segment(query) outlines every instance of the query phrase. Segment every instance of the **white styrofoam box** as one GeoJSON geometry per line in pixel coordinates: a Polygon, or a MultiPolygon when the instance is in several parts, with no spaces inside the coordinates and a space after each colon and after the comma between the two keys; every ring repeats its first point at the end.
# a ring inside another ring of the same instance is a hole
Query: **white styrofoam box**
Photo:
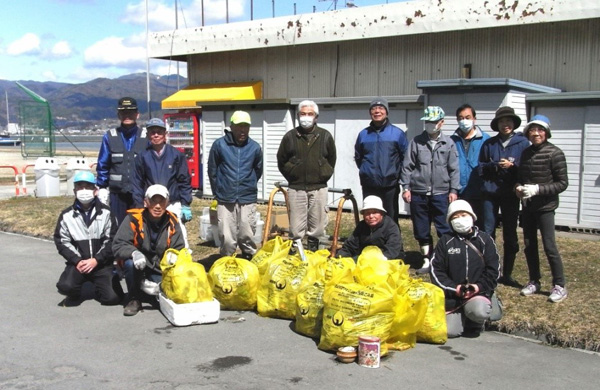
{"type": "Polygon", "coordinates": [[[164,316],[175,326],[183,326],[212,323],[218,322],[220,314],[220,304],[218,300],[214,299],[212,301],[191,303],[178,304],[169,299],[161,292],[159,295],[159,299],[160,309],[164,316]]]}

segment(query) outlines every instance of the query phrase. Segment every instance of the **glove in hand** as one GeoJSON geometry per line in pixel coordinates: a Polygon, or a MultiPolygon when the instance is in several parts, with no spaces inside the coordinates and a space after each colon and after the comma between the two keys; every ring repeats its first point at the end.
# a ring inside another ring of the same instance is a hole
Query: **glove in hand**
{"type": "Polygon", "coordinates": [[[110,193],[108,189],[106,188],[101,188],[98,190],[98,194],[97,196],[101,203],[105,204],[106,206],[110,206],[110,193]]]}
{"type": "Polygon", "coordinates": [[[182,222],[184,222],[184,223],[192,220],[192,212],[190,206],[182,205],[181,208],[182,222]]]}
{"type": "Polygon", "coordinates": [[[539,194],[539,185],[537,184],[526,184],[524,185],[523,186],[522,191],[524,195],[524,199],[530,198],[539,194]]]}
{"type": "Polygon", "coordinates": [[[132,254],[132,258],[134,265],[135,268],[139,270],[143,270],[146,266],[147,261],[146,258],[142,252],[135,250],[132,254]]]}

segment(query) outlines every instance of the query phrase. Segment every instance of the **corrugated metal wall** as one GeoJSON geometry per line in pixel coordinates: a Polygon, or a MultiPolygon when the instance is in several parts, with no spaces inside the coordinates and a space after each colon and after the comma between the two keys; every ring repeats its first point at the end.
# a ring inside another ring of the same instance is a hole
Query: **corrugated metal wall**
{"type": "Polygon", "coordinates": [[[463,64],[472,64],[472,78],[510,78],[562,89],[566,91],[584,91],[600,89],[600,19],[538,24],[503,28],[492,28],[431,34],[424,34],[342,42],[269,48],[254,50],[191,55],[188,62],[190,84],[262,80],[264,84],[264,99],[272,99],[303,97],[329,97],[410,95],[421,93],[416,87],[417,80],[460,78],[463,64]]]}

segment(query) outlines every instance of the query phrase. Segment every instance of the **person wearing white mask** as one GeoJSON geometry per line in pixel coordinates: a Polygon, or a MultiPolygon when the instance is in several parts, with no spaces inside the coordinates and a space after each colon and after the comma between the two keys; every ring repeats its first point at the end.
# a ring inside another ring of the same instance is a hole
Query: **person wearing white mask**
{"type": "Polygon", "coordinates": [[[410,208],[414,237],[418,241],[423,259],[423,267],[417,270],[418,274],[428,273],[433,245],[433,239],[431,235],[431,223],[434,223],[438,237],[451,231],[446,219],[447,206],[457,199],[457,194],[461,188],[457,148],[453,140],[441,132],[444,121],[445,114],[442,108],[438,106],[430,106],[425,109],[423,118],[425,131],[414,138],[410,143],[404,159],[400,181],[403,188],[402,196],[404,201],[410,204],[410,208]]]}
{"type": "Polygon", "coordinates": [[[457,197],[468,201],[477,215],[477,226],[482,228],[483,212],[483,207],[482,192],[483,180],[479,174],[479,156],[483,143],[491,137],[477,126],[476,110],[469,104],[462,104],[456,111],[456,116],[458,128],[451,137],[457,147],[461,188],[457,197]]]}
{"type": "Polygon", "coordinates": [[[464,200],[458,200],[448,205],[447,220],[451,227],[451,232],[443,235],[437,244],[431,262],[431,269],[430,273],[432,283],[442,288],[445,294],[446,315],[448,338],[462,336],[477,337],[483,329],[484,322],[489,319],[492,312],[491,298],[496,288],[500,270],[499,256],[494,242],[490,235],[478,229],[475,225],[477,218],[469,203],[464,200]]]}
{"type": "Polygon", "coordinates": [[[299,126],[287,132],[282,139],[277,154],[278,168],[288,183],[288,191],[290,230],[290,239],[295,240],[302,239],[307,235],[307,249],[313,251],[318,250],[320,241],[324,235],[328,221],[327,196],[328,192],[327,183],[333,174],[337,158],[335,140],[329,131],[317,126],[319,109],[315,101],[305,100],[298,104],[297,118],[299,126]]]}
{"type": "Polygon", "coordinates": [[[79,305],[82,301],[81,292],[83,284],[88,280],[95,285],[95,297],[102,305],[117,305],[121,299],[120,295],[113,288],[113,256],[111,248],[113,235],[116,229],[112,219],[109,207],[98,200],[95,175],[88,171],[77,171],[74,176],[74,193],[76,198],[73,204],[61,212],[54,233],[54,241],[59,253],[66,261],[66,266],[57,283],[58,292],[67,297],[59,304],[66,307],[79,305]]]}

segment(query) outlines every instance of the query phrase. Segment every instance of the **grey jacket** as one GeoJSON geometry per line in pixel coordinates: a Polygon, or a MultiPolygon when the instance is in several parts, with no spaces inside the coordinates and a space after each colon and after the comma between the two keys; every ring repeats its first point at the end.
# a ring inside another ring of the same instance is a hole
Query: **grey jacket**
{"type": "Polygon", "coordinates": [[[457,193],[460,189],[460,176],[457,150],[454,141],[448,136],[441,134],[433,150],[428,142],[429,138],[428,133],[424,132],[415,137],[410,143],[404,159],[400,181],[403,188],[415,193],[437,195],[450,193],[457,193]]]}

